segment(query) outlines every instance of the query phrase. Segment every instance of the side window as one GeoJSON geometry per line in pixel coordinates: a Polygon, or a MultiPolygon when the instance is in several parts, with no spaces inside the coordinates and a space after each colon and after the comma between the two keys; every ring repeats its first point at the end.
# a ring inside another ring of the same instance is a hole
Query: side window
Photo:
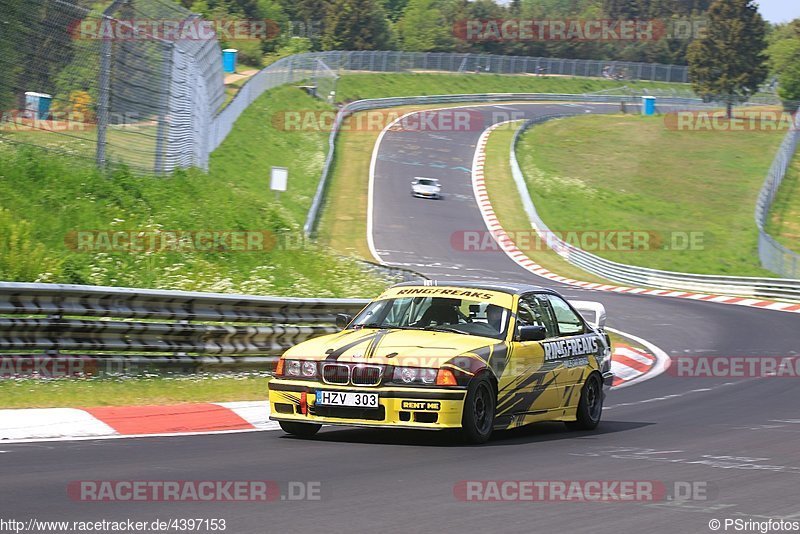
{"type": "Polygon", "coordinates": [[[583,322],[580,317],[576,314],[562,298],[554,295],[546,295],[552,307],[560,334],[566,336],[584,333],[584,327],[583,322]]]}
{"type": "Polygon", "coordinates": [[[555,324],[551,318],[546,301],[541,300],[541,296],[537,295],[527,295],[520,298],[518,310],[518,320],[520,325],[525,326],[544,326],[547,331],[547,338],[556,337],[558,334],[555,324]]]}

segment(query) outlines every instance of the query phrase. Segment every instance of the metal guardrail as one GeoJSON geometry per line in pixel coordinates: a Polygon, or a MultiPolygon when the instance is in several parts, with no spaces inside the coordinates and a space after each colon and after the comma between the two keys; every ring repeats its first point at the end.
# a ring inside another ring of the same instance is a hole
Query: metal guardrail
{"type": "Polygon", "coordinates": [[[135,360],[142,364],[150,363],[162,367],[168,363],[206,365],[257,363],[272,360],[289,347],[313,337],[337,331],[333,323],[337,313],[356,314],[368,301],[360,299],[304,299],[70,285],[12,283],[0,282],[0,354],[14,353],[19,358],[32,356],[19,353],[23,350],[54,357],[67,352],[78,358],[135,360]]]}
{"type": "MultiPolygon", "coordinates": [[[[411,105],[487,102],[503,102],[514,101],[518,102],[561,101],[587,103],[617,103],[636,104],[640,103],[640,96],[631,94],[614,96],[599,94],[590,95],[535,93],[484,93],[480,94],[431,95],[425,96],[395,97],[358,100],[345,105],[339,110],[332,126],[328,142],[328,150],[321,177],[304,225],[304,234],[310,238],[314,233],[320,216],[328,182],[335,156],[335,145],[338,134],[345,119],[356,112],[369,110],[411,105]]],[[[677,105],[698,106],[704,104],[698,99],[679,97],[664,97],[659,100],[663,105],[677,105]]]]}
{"type": "Polygon", "coordinates": [[[564,241],[551,231],[538,214],[532,201],[522,172],[516,157],[516,149],[520,135],[531,126],[563,116],[552,115],[527,121],[516,131],[511,143],[510,152],[510,163],[513,177],[522,200],[524,208],[533,227],[542,239],[558,254],[568,262],[594,274],[615,282],[661,289],[667,289],[773,299],[800,300],[800,280],[773,278],[739,277],[693,274],[659,270],[617,263],[592,254],[564,241]]]}
{"type": "MultiPolygon", "coordinates": [[[[266,369],[286,349],[310,338],[339,331],[333,324],[337,313],[355,315],[369,303],[369,299],[304,299],[70,285],[11,283],[0,282],[0,378],[12,377],[19,361],[36,359],[35,366],[45,372],[41,376],[70,376],[80,374],[132,374],[144,370],[166,370],[178,367],[184,370],[248,366],[266,369]],[[61,371],[54,371],[53,363],[58,361],[61,371]]],[[[575,307],[592,322],[604,321],[604,309],[596,303],[574,302],[575,307]]]]}

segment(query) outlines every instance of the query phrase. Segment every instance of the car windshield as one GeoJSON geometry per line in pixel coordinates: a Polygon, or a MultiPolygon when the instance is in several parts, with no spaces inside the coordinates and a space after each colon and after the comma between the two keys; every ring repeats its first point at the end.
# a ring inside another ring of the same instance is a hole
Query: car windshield
{"type": "Polygon", "coordinates": [[[350,328],[381,328],[412,329],[449,332],[501,339],[505,337],[511,312],[507,308],[481,301],[466,299],[431,297],[404,297],[375,301],[369,304],[352,322],[350,328]]]}
{"type": "Polygon", "coordinates": [[[419,185],[428,186],[434,186],[438,185],[436,181],[429,179],[421,179],[417,181],[419,185]]]}

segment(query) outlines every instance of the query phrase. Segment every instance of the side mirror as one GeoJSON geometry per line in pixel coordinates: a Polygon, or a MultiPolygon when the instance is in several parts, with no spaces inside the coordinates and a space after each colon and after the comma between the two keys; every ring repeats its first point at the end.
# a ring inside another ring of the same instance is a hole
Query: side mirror
{"type": "Polygon", "coordinates": [[[547,332],[545,326],[521,326],[517,328],[517,340],[521,342],[540,341],[547,338],[547,332]]]}
{"type": "Polygon", "coordinates": [[[584,318],[588,323],[596,329],[604,330],[606,322],[606,309],[602,303],[590,301],[568,301],[584,318]]]}
{"type": "Polygon", "coordinates": [[[345,314],[337,314],[335,319],[335,323],[338,328],[342,329],[346,328],[348,324],[352,321],[352,316],[345,314]]]}

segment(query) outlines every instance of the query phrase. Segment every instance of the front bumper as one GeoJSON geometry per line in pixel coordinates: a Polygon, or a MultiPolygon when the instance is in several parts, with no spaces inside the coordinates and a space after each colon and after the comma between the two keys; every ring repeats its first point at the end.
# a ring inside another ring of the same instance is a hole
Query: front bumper
{"type": "Polygon", "coordinates": [[[438,199],[439,197],[439,193],[429,193],[416,191],[412,190],[412,195],[416,197],[421,198],[438,199]]]}
{"type": "Polygon", "coordinates": [[[370,387],[339,386],[304,380],[272,379],[269,384],[270,420],[335,425],[406,428],[436,430],[460,428],[466,388],[433,388],[390,386],[370,387]],[[320,390],[366,393],[379,393],[379,408],[354,408],[319,406],[315,404],[315,393],[320,390]],[[302,401],[304,392],[306,409],[303,414],[302,401]]]}

